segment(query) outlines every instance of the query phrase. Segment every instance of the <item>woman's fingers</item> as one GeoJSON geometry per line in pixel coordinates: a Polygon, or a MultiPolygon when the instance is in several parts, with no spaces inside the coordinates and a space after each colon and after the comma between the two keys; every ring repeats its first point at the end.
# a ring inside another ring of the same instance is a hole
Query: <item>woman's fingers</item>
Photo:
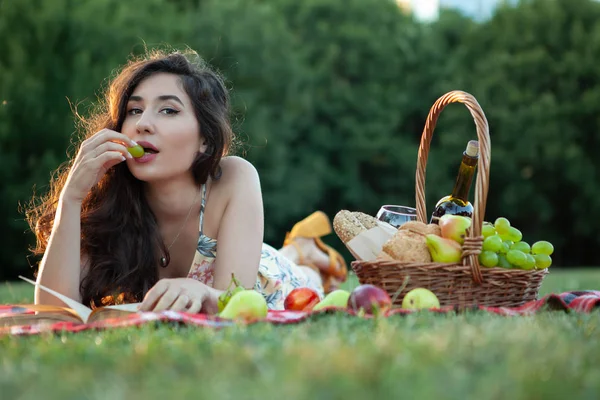
{"type": "Polygon", "coordinates": [[[148,291],[140,307],[140,311],[152,311],[154,308],[154,306],[164,294],[168,291],[169,286],[167,282],[163,280],[161,280],[153,287],[148,291]]]}
{"type": "Polygon", "coordinates": [[[87,153],[94,150],[102,144],[110,141],[115,142],[119,142],[126,147],[134,147],[137,143],[132,140],[124,134],[108,129],[103,129],[85,141],[82,146],[82,152],[87,153]]]}
{"type": "Polygon", "coordinates": [[[119,143],[109,142],[111,141],[100,144],[93,152],[93,158],[96,158],[101,155],[105,153],[110,151],[112,152],[116,151],[120,153],[127,158],[134,158],[127,149],[127,147],[119,143]]]}
{"type": "Polygon", "coordinates": [[[191,313],[197,313],[201,312],[204,300],[207,294],[205,290],[198,290],[198,282],[191,286],[187,279],[163,279],[158,282],[146,295],[142,303],[139,308],[139,311],[149,311],[158,312],[166,310],[170,310],[191,313]],[[187,286],[181,282],[187,282],[187,286]]]}
{"type": "Polygon", "coordinates": [[[186,312],[195,314],[199,313],[201,309],[203,304],[202,300],[198,299],[193,299],[191,304],[189,308],[188,308],[186,312]]]}
{"type": "Polygon", "coordinates": [[[83,142],[78,154],[68,176],[62,195],[75,201],[82,202],[85,198],[92,187],[99,182],[102,177],[110,168],[123,161],[131,157],[126,147],[135,143],[126,136],[118,132],[106,129],[103,129],[90,138],[83,142]]]}
{"type": "Polygon", "coordinates": [[[87,161],[93,169],[98,170],[102,167],[108,164],[116,165],[120,162],[125,161],[125,157],[120,152],[116,151],[110,151],[101,154],[94,159],[87,161]]]}
{"type": "Polygon", "coordinates": [[[190,298],[185,294],[180,294],[179,296],[171,306],[170,309],[174,311],[186,311],[187,308],[190,303],[190,298]]]}
{"type": "Polygon", "coordinates": [[[174,302],[176,301],[180,294],[180,290],[167,290],[160,298],[155,307],[151,311],[158,312],[163,311],[171,308],[174,302]]]}

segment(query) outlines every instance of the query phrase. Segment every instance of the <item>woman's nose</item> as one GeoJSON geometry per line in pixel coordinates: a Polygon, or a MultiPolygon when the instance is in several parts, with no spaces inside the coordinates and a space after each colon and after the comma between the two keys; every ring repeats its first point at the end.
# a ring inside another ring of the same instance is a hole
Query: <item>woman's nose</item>
{"type": "Polygon", "coordinates": [[[138,132],[139,133],[146,132],[148,133],[152,133],[152,122],[149,113],[145,112],[143,112],[139,117],[137,122],[136,123],[136,128],[138,132]]]}

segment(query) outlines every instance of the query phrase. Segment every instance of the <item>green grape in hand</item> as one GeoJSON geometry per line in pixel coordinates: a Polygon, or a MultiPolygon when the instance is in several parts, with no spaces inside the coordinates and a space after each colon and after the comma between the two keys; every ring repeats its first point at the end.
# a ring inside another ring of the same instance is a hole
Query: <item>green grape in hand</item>
{"type": "Polygon", "coordinates": [[[145,152],[143,148],[143,147],[138,144],[138,145],[132,147],[128,147],[127,149],[128,151],[133,157],[138,158],[142,157],[143,156],[145,152]]]}

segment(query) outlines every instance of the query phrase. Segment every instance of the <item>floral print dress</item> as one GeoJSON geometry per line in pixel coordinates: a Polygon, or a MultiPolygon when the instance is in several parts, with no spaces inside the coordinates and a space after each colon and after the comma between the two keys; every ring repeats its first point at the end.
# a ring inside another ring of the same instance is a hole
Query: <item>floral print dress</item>
{"type": "MultiPolygon", "coordinates": [[[[291,290],[300,287],[308,287],[314,289],[322,299],[324,295],[322,283],[317,275],[309,273],[303,268],[298,266],[268,244],[263,243],[257,278],[253,289],[262,294],[265,298],[269,309],[276,310],[284,310],[284,300],[291,290]]],[[[203,234],[203,219],[206,200],[206,185],[203,185],[201,202],[198,245],[192,265],[188,274],[188,278],[192,278],[212,287],[214,282],[214,262],[217,256],[217,240],[203,234]]]]}

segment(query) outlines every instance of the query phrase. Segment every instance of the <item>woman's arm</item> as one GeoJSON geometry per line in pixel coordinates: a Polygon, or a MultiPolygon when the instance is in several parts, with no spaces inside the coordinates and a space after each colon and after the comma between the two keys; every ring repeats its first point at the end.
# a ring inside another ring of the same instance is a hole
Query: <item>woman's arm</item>
{"type": "MultiPolygon", "coordinates": [[[[38,278],[39,283],[77,301],[81,301],[79,287],[82,276],[82,266],[87,264],[80,253],[81,229],[81,210],[84,199],[92,188],[110,168],[117,164],[125,161],[127,157],[131,158],[125,145],[133,146],[137,144],[123,134],[107,129],[103,129],[84,141],[81,146],[72,166],[58,202],[53,228],[39,269],[38,278]]],[[[36,288],[35,295],[35,304],[42,304],[63,305],[62,301],[36,288]]]]}
{"type": "MultiPolygon", "coordinates": [[[[59,201],[53,227],[46,250],[40,264],[37,282],[79,302],[81,301],[79,290],[81,276],[80,237],[80,223],[81,203],[61,198],[59,201]]],[[[54,296],[36,287],[35,292],[35,304],[42,304],[66,306],[63,302],[54,296]]]]}
{"type": "Polygon", "coordinates": [[[237,157],[227,157],[220,183],[225,188],[229,199],[219,225],[217,241],[217,257],[215,263],[214,288],[224,290],[230,284],[232,272],[243,286],[250,289],[254,287],[256,280],[260,261],[264,230],[264,220],[262,196],[259,177],[255,167],[245,160],[237,157]]]}
{"type": "Polygon", "coordinates": [[[214,268],[215,272],[213,288],[191,278],[162,279],[147,293],[140,307],[141,311],[161,311],[167,309],[196,313],[200,311],[212,314],[218,312],[218,297],[229,286],[232,272],[243,286],[249,289],[253,288],[256,281],[261,254],[263,239],[263,208],[260,184],[257,172],[251,164],[241,158],[229,157],[222,162],[222,176],[219,181],[220,198],[228,199],[219,224],[217,239],[217,255],[214,268]]]}

